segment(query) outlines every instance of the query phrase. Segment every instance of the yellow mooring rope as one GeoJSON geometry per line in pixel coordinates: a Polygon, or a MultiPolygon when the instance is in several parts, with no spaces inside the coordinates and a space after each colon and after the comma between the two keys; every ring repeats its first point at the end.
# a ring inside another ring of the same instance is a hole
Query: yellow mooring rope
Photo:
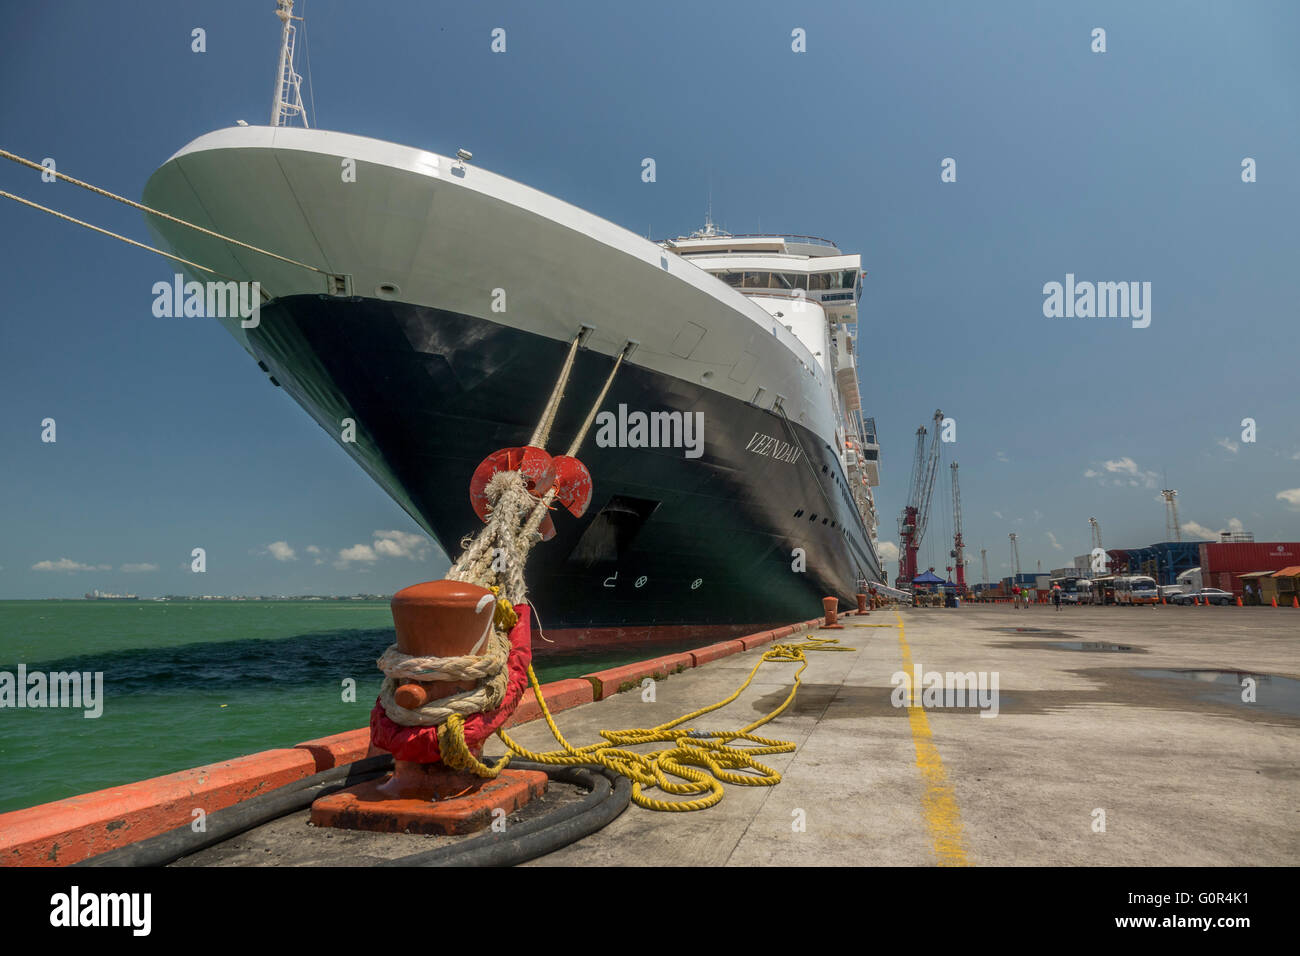
{"type": "MultiPolygon", "coordinates": [[[[562,749],[541,754],[520,746],[502,730],[497,734],[513,754],[532,762],[555,765],[600,765],[632,780],[631,800],[642,808],[664,811],[689,811],[705,809],[718,803],[724,796],[723,782],[746,786],[774,786],[782,780],[779,772],[757,761],[755,757],[795,751],[797,744],[756,735],[753,731],[779,716],[795,700],[807,662],[806,651],[852,651],[856,649],[836,646],[838,639],[809,636],[802,641],[776,644],[765,652],[741,685],[726,698],[650,729],[600,730],[603,741],[576,749],[562,736],[547,706],[531,664],[527,674],[545,721],[562,749]],[[730,704],[751,684],[760,666],[769,662],[799,663],[791,690],[783,702],[766,716],[737,730],[704,731],[677,727],[730,704]],[[699,798],[673,801],[647,797],[643,790],[656,787],[669,794],[699,798]],[[671,743],[673,747],[641,754],[625,748],[652,743],[671,743]],[[757,746],[735,747],[731,743],[744,740],[757,746]]],[[[458,738],[465,755],[462,721],[448,720],[449,738],[458,738]]]]}

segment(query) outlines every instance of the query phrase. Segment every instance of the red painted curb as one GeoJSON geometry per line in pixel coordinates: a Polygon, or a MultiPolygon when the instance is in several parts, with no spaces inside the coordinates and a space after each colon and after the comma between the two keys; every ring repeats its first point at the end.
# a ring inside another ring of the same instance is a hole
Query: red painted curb
{"type": "Polygon", "coordinates": [[[694,660],[690,653],[678,653],[584,675],[582,677],[592,683],[594,699],[601,700],[621,691],[627,683],[638,687],[644,678],[657,675],[666,676],[675,672],[680,668],[689,668],[694,666],[694,660]]]}
{"type": "Polygon", "coordinates": [[[311,751],[298,749],[277,749],[11,812],[0,814],[0,866],[42,866],[65,865],[193,823],[196,808],[209,813],[317,773],[315,759],[311,751]]]}
{"type": "Polygon", "coordinates": [[[696,667],[709,662],[744,651],[745,647],[741,639],[737,639],[717,643],[693,650],[690,653],[696,667]]]}
{"type": "Polygon", "coordinates": [[[297,744],[294,748],[309,751],[315,760],[316,772],[320,772],[360,760],[369,755],[371,734],[369,726],[297,744]]]}
{"type": "MultiPolygon", "coordinates": [[[[556,681],[541,685],[541,691],[548,708],[552,714],[594,701],[594,688],[590,681],[581,678],[556,681]]],[[[504,726],[508,728],[516,725],[541,719],[542,713],[531,688],[526,689],[519,705],[504,726]]]]}

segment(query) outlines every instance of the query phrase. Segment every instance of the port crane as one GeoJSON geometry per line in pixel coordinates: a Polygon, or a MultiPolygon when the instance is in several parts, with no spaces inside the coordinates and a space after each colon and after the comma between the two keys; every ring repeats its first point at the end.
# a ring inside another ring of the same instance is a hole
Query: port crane
{"type": "Polygon", "coordinates": [[[1160,492],[1166,503],[1167,536],[1175,542],[1181,542],[1181,532],[1176,503],[1177,490],[1171,489],[1165,489],[1160,492]]]}
{"type": "Polygon", "coordinates": [[[960,494],[958,480],[958,464],[954,462],[950,465],[954,520],[954,534],[953,549],[950,554],[955,560],[957,578],[956,585],[958,594],[963,596],[967,593],[965,573],[964,543],[962,534],[960,494]]]}
{"type": "Polygon", "coordinates": [[[934,417],[934,433],[927,456],[926,447],[927,430],[924,426],[918,427],[916,448],[907,504],[899,518],[900,550],[900,570],[895,585],[901,589],[909,589],[917,571],[917,555],[929,517],[930,504],[937,471],[940,436],[943,414],[941,410],[936,410],[934,417]]]}
{"type": "Polygon", "coordinates": [[[1020,571],[1020,563],[1017,540],[1017,534],[1013,531],[1009,536],[1011,548],[1013,565],[1013,586],[1019,583],[1020,571]]]}

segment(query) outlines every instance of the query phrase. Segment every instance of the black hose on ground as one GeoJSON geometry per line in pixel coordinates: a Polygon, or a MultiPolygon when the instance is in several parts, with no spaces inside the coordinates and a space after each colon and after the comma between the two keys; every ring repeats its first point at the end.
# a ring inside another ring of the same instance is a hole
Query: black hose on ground
{"type": "Polygon", "coordinates": [[[379,755],[319,773],[206,815],[204,831],[196,832],[187,824],[165,833],[94,856],[72,865],[80,867],[141,867],[164,866],[293,812],[309,807],[315,799],[339,789],[381,776],[393,768],[392,755],[379,755]]]}
{"type": "MultiPolygon", "coordinates": [[[[603,828],[625,810],[630,802],[631,785],[627,779],[600,767],[557,767],[515,760],[511,768],[545,771],[551,780],[582,787],[590,791],[583,799],[500,832],[490,831],[467,841],[379,864],[385,866],[510,866],[553,852],[603,828]]],[[[392,769],[392,756],[382,755],[328,770],[207,815],[203,832],[194,832],[190,825],[80,861],[75,867],[139,867],[164,866],[309,806],[318,798],[342,788],[380,776],[392,769]]]]}
{"type": "Polygon", "coordinates": [[[476,867],[512,866],[550,853],[576,842],[601,829],[624,812],[630,803],[631,785],[627,778],[597,766],[566,767],[561,768],[525,761],[513,760],[510,768],[545,771],[551,780],[581,786],[591,791],[583,799],[540,817],[509,826],[504,832],[489,831],[467,841],[385,862],[381,866],[476,867]]]}

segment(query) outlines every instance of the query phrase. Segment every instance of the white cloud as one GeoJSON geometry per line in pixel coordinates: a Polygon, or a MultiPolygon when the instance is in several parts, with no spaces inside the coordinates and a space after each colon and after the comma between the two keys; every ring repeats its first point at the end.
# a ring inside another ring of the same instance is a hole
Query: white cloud
{"type": "Polygon", "coordinates": [[[1228,524],[1228,529],[1229,531],[1238,533],[1244,531],[1244,526],[1240,519],[1234,518],[1230,518],[1228,524]]]}
{"type": "Polygon", "coordinates": [[[1157,488],[1158,476],[1156,472],[1142,469],[1132,458],[1126,456],[1104,461],[1101,466],[1105,473],[1089,468],[1084,474],[1085,478],[1099,478],[1099,484],[1117,487],[1138,487],[1157,488]],[[1116,476],[1107,480],[1106,474],[1116,476]]]}
{"type": "Polygon", "coordinates": [[[896,562],[899,558],[900,553],[898,547],[895,543],[886,541],[878,543],[878,555],[883,562],[896,562]]]}
{"type": "Polygon", "coordinates": [[[127,573],[132,573],[153,572],[158,570],[158,565],[150,563],[126,563],[119,566],[119,571],[127,573]]]}
{"type": "Polygon", "coordinates": [[[427,557],[430,546],[429,540],[426,536],[395,530],[378,530],[373,533],[373,540],[370,544],[362,543],[340,550],[334,564],[336,568],[345,569],[352,563],[373,564],[382,557],[405,558],[409,560],[422,560],[427,557]]]}
{"type": "Polygon", "coordinates": [[[995,517],[999,519],[1003,519],[1004,517],[1001,512],[995,511],[993,513],[995,517]]]}
{"type": "Polygon", "coordinates": [[[104,571],[113,570],[110,564],[93,565],[85,564],[64,557],[54,561],[44,560],[31,565],[31,570],[42,571],[65,572],[98,571],[104,571]]]}
{"type": "Polygon", "coordinates": [[[344,570],[351,562],[373,563],[378,559],[373,548],[369,545],[362,543],[339,551],[335,566],[344,570]]]}
{"type": "Polygon", "coordinates": [[[1300,510],[1300,488],[1279,491],[1275,497],[1279,500],[1285,501],[1290,509],[1296,510],[1300,510]]]}
{"type": "Polygon", "coordinates": [[[1004,451],[998,450],[995,456],[996,460],[1000,462],[1009,463],[1010,459],[1006,455],[1004,451]]]}
{"type": "Polygon", "coordinates": [[[1225,437],[1216,441],[1217,444],[1234,454],[1236,454],[1239,448],[1239,443],[1231,440],[1225,437]]]}
{"type": "Polygon", "coordinates": [[[319,555],[323,552],[318,546],[310,545],[305,548],[306,552],[313,555],[319,555]]]}
{"type": "Polygon", "coordinates": [[[1054,550],[1063,550],[1063,546],[1058,542],[1054,534],[1050,531],[1045,534],[1054,550]]]}
{"type": "Polygon", "coordinates": [[[266,546],[267,550],[277,561],[286,562],[296,560],[296,554],[294,549],[285,541],[275,541],[266,546]]]}
{"type": "Polygon", "coordinates": [[[1202,539],[1217,540],[1219,536],[1219,532],[1208,528],[1193,521],[1180,521],[1180,527],[1184,540],[1190,537],[1196,539],[1202,539]]]}
{"type": "Polygon", "coordinates": [[[394,530],[374,532],[375,541],[373,547],[376,553],[389,557],[401,557],[413,560],[423,559],[427,554],[429,546],[427,538],[421,535],[394,530]]]}

